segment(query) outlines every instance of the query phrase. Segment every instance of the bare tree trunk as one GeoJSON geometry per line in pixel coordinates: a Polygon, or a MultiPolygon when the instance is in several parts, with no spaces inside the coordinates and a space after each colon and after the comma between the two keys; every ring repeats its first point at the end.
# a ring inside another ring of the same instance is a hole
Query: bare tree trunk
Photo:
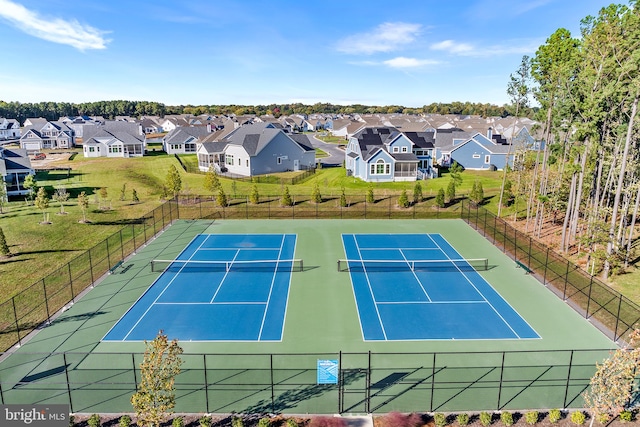
{"type": "Polygon", "coordinates": [[[605,261],[603,275],[606,280],[610,272],[611,264],[610,266],[609,258],[617,248],[617,243],[615,240],[615,227],[617,222],[617,218],[626,170],[627,160],[632,138],[634,124],[640,93],[636,92],[632,106],[631,114],[629,120],[623,153],[615,196],[609,232],[609,240],[607,244],[607,258],[605,261]]]}
{"type": "Polygon", "coordinates": [[[634,230],[637,216],[640,206],[640,185],[638,188],[636,195],[635,207],[634,208],[630,225],[627,243],[627,248],[625,256],[625,262],[624,264],[625,268],[629,268],[629,259],[631,251],[633,239],[634,230]]]}
{"type": "Polygon", "coordinates": [[[579,179],[578,184],[576,190],[576,196],[574,202],[574,212],[572,216],[572,221],[570,226],[570,230],[569,241],[574,241],[576,237],[577,231],[577,227],[580,216],[580,211],[585,172],[590,145],[591,138],[587,138],[581,160],[581,167],[579,175],[579,179]]]}
{"type": "Polygon", "coordinates": [[[570,218],[573,211],[574,196],[577,178],[575,171],[572,175],[571,184],[569,192],[569,198],[566,211],[562,229],[561,245],[562,251],[566,253],[568,251],[569,245],[567,231],[570,218]]]}

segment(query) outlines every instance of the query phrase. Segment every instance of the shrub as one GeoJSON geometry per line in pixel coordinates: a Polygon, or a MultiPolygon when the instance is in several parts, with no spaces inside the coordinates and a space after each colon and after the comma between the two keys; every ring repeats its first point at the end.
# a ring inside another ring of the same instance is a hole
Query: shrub
{"type": "Polygon", "coordinates": [[[513,414],[510,412],[502,412],[500,415],[500,419],[503,425],[507,427],[512,426],[514,423],[513,414]]]}
{"type": "Polygon", "coordinates": [[[479,416],[480,423],[485,427],[491,425],[492,421],[492,414],[488,412],[481,412],[479,416]]]}
{"type": "Polygon", "coordinates": [[[387,414],[379,418],[379,427],[417,427],[422,425],[422,417],[418,414],[413,413],[409,414],[405,414],[395,411],[387,414]]]}
{"type": "Polygon", "coordinates": [[[128,415],[124,415],[120,417],[119,422],[119,426],[122,427],[130,427],[130,426],[132,423],[131,417],[128,415]]]}
{"type": "Polygon", "coordinates": [[[212,419],[211,417],[207,415],[203,415],[199,420],[199,425],[202,427],[211,427],[212,423],[212,419]]]}
{"type": "Polygon", "coordinates": [[[607,424],[610,419],[610,415],[608,413],[604,412],[599,414],[598,413],[597,419],[600,424],[607,424]]]}
{"type": "Polygon", "coordinates": [[[531,425],[535,425],[538,421],[539,417],[539,415],[538,411],[530,411],[525,413],[525,420],[527,424],[531,425]]]}
{"type": "Polygon", "coordinates": [[[69,427],[73,427],[75,424],[75,417],[74,415],[70,415],[69,418],[69,427]]]}
{"type": "Polygon", "coordinates": [[[97,414],[92,414],[87,421],[87,424],[91,427],[98,427],[101,425],[100,422],[100,416],[97,414]]]}
{"type": "Polygon", "coordinates": [[[459,426],[465,426],[469,423],[470,419],[468,414],[466,413],[459,413],[456,418],[456,420],[459,426]]]}
{"type": "Polygon", "coordinates": [[[434,418],[434,422],[436,427],[444,427],[447,423],[446,416],[442,413],[434,413],[433,418],[434,418]]]}
{"type": "Polygon", "coordinates": [[[177,417],[172,420],[172,427],[184,427],[184,419],[181,417],[177,417]]]}
{"type": "Polygon", "coordinates": [[[298,427],[298,424],[296,420],[291,418],[290,418],[286,420],[285,425],[287,427],[298,427]]]}
{"type": "Polygon", "coordinates": [[[554,424],[560,421],[562,417],[562,412],[558,409],[551,409],[548,414],[549,420],[550,423],[554,424]]]}
{"type": "Polygon", "coordinates": [[[244,425],[244,423],[242,417],[234,416],[232,419],[232,427],[243,427],[244,425]]]}
{"type": "Polygon", "coordinates": [[[628,410],[623,410],[619,415],[621,422],[629,422],[633,421],[633,412],[628,410]]]}
{"type": "Polygon", "coordinates": [[[310,423],[309,421],[308,427],[347,427],[347,422],[343,418],[337,417],[320,416],[311,418],[310,423]]]}
{"type": "Polygon", "coordinates": [[[586,419],[584,412],[580,411],[576,411],[571,413],[570,418],[571,422],[576,425],[582,425],[585,423],[586,419]]]}
{"type": "Polygon", "coordinates": [[[258,427],[270,427],[271,425],[271,419],[267,417],[264,417],[260,419],[258,423],[258,427]]]}

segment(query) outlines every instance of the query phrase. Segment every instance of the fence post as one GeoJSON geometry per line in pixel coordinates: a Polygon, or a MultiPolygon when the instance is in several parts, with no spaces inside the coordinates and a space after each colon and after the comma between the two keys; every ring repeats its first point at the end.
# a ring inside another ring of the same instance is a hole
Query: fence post
{"type": "Polygon", "coordinates": [[[137,379],[136,369],[135,358],[135,354],[131,352],[132,367],[134,379],[135,390],[137,391],[137,384],[138,386],[137,379]]]}
{"type": "Polygon", "coordinates": [[[342,363],[342,351],[339,351],[339,364],[338,362],[339,373],[338,378],[339,376],[338,391],[338,412],[340,415],[343,411],[343,401],[342,397],[344,385],[344,381],[342,363]]]}
{"type": "Polygon", "coordinates": [[[91,254],[91,250],[89,250],[88,253],[89,258],[89,262],[91,281],[92,286],[94,282],[93,266],[91,254]]]}
{"type": "Polygon", "coordinates": [[[108,266],[109,269],[111,269],[112,265],[111,267],[110,252],[109,243],[109,239],[108,236],[105,240],[107,252],[108,266]]]}
{"type": "Polygon", "coordinates": [[[132,230],[133,248],[133,254],[136,254],[137,250],[136,241],[136,235],[135,224],[132,224],[132,230]]]}
{"type": "Polygon", "coordinates": [[[5,404],[4,399],[3,391],[2,387],[2,383],[0,381],[0,404],[5,404]]]}
{"type": "Polygon", "coordinates": [[[570,266],[570,263],[567,259],[567,266],[565,276],[565,281],[563,293],[563,300],[566,300],[566,294],[568,279],[569,270],[570,266]]]}
{"type": "Polygon", "coordinates": [[[503,383],[505,359],[506,352],[504,350],[502,353],[502,358],[500,376],[499,384],[498,397],[497,405],[496,409],[499,410],[500,408],[501,395],[503,383]]]}
{"type": "Polygon", "coordinates": [[[589,317],[589,313],[591,298],[592,289],[593,281],[593,276],[591,276],[589,287],[589,289],[587,301],[586,314],[585,318],[588,319],[589,317]]]}
{"type": "Polygon", "coordinates": [[[528,263],[528,267],[531,268],[531,262],[532,244],[532,239],[533,238],[529,237],[529,244],[528,263]]]}
{"type": "Polygon", "coordinates": [[[209,413],[209,403],[208,386],[207,367],[206,358],[206,354],[203,354],[203,360],[204,378],[205,382],[204,386],[205,390],[205,395],[206,403],[205,401],[206,412],[209,413]]]}
{"type": "Polygon", "coordinates": [[[613,340],[616,341],[617,341],[618,338],[617,333],[618,329],[618,325],[620,322],[620,315],[623,296],[624,295],[620,294],[619,299],[619,304],[617,312],[616,320],[616,324],[614,332],[613,340]]]}
{"type": "Polygon", "coordinates": [[[120,237],[121,253],[121,260],[124,260],[125,257],[124,252],[124,245],[123,240],[122,229],[120,229],[119,233],[120,237]]]}
{"type": "Polygon", "coordinates": [[[72,302],[75,298],[75,295],[73,287],[73,281],[71,267],[70,262],[67,264],[69,276],[69,283],[71,292],[72,302]]]}
{"type": "Polygon", "coordinates": [[[544,285],[546,286],[546,275],[548,267],[549,253],[550,249],[551,248],[547,247],[544,269],[543,284],[544,285]]]}
{"type": "Polygon", "coordinates": [[[366,413],[371,413],[370,409],[371,389],[371,352],[369,349],[368,354],[368,363],[366,379],[366,387],[365,396],[366,400],[365,405],[365,409],[366,413]]]}
{"type": "Polygon", "coordinates": [[[68,370],[68,366],[66,358],[66,353],[63,353],[63,362],[65,370],[65,374],[67,386],[68,397],[69,399],[70,413],[74,412],[73,408],[72,399],[72,395],[70,385],[68,370]]]}
{"type": "Polygon", "coordinates": [[[274,413],[276,412],[275,407],[275,397],[274,382],[273,361],[273,353],[270,353],[270,372],[271,394],[271,412],[274,413]]]}
{"type": "Polygon", "coordinates": [[[47,316],[46,324],[50,324],[50,315],[48,301],[46,287],[46,283],[44,277],[42,280],[43,292],[45,305],[47,316]]]}
{"type": "Polygon", "coordinates": [[[571,350],[570,355],[566,385],[565,390],[565,395],[563,405],[564,408],[568,407],[567,406],[567,402],[570,383],[572,365],[574,350],[571,350]]]}
{"type": "Polygon", "coordinates": [[[436,366],[436,359],[437,353],[433,352],[432,366],[432,370],[431,391],[430,402],[429,411],[432,412],[434,407],[435,382],[436,366]]]}
{"type": "Polygon", "coordinates": [[[16,306],[15,301],[15,297],[11,297],[13,309],[15,322],[17,335],[18,335],[18,345],[21,346],[21,340],[19,323],[18,319],[16,306]]]}

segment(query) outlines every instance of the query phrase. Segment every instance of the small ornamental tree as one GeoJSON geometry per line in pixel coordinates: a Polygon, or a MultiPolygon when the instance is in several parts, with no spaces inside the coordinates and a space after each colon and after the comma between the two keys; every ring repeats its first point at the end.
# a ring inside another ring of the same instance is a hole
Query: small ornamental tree
{"type": "Polygon", "coordinates": [[[482,184],[479,180],[475,180],[472,185],[472,188],[470,193],[469,196],[470,201],[476,206],[478,206],[483,202],[484,198],[484,193],[483,189],[482,184]]]}
{"type": "Polygon", "coordinates": [[[343,187],[342,186],[341,192],[340,199],[339,203],[341,207],[347,207],[348,204],[345,192],[345,188],[343,187]]]}
{"type": "Polygon", "coordinates": [[[373,188],[371,185],[369,185],[367,190],[366,197],[366,203],[375,203],[375,198],[373,188]]]}
{"type": "Polygon", "coordinates": [[[419,203],[423,201],[423,195],[422,186],[420,182],[416,180],[413,191],[413,202],[414,204],[419,203]]]}
{"type": "Polygon", "coordinates": [[[6,185],[1,176],[0,179],[0,214],[4,213],[3,211],[4,207],[7,202],[7,194],[6,185]]]}
{"type": "Polygon", "coordinates": [[[182,188],[182,180],[180,175],[175,165],[171,165],[167,173],[165,183],[168,195],[175,197],[177,196],[182,188]]]}
{"type": "Polygon", "coordinates": [[[453,203],[456,197],[456,185],[454,179],[450,180],[446,190],[446,198],[448,203],[453,203]]]}
{"type": "Polygon", "coordinates": [[[10,249],[6,241],[6,238],[2,229],[1,227],[0,230],[0,256],[6,257],[10,255],[10,249]]]}
{"type": "Polygon", "coordinates": [[[139,199],[136,188],[132,189],[132,200],[134,203],[138,203],[139,201],[139,199]]]}
{"type": "Polygon", "coordinates": [[[445,206],[445,193],[442,187],[440,187],[437,193],[435,200],[436,205],[441,208],[444,208],[445,206]]]}
{"type": "Polygon", "coordinates": [[[260,200],[260,196],[257,185],[255,183],[252,187],[252,190],[249,196],[249,199],[252,204],[259,204],[260,200]]]}
{"type": "Polygon", "coordinates": [[[591,411],[591,427],[594,420],[605,421],[617,416],[624,410],[638,390],[635,380],[636,373],[640,365],[640,330],[636,329],[629,335],[629,348],[619,349],[612,353],[609,358],[596,365],[596,372],[590,381],[590,387],[583,395],[586,407],[591,411]]]}
{"type": "Polygon", "coordinates": [[[399,197],[397,202],[399,207],[406,208],[410,205],[406,189],[403,189],[399,197]]]}
{"type": "Polygon", "coordinates": [[[213,167],[210,166],[204,177],[204,189],[211,193],[215,194],[218,190],[220,186],[220,182],[218,177],[213,167]]]}
{"type": "Polygon", "coordinates": [[[60,211],[59,214],[64,215],[62,214],[67,214],[66,213],[64,209],[64,202],[68,201],[70,195],[64,187],[60,187],[55,190],[55,191],[52,197],[55,202],[59,203],[60,207],[60,211]]]}
{"type": "Polygon", "coordinates": [[[29,200],[33,201],[34,195],[36,191],[37,185],[37,183],[34,175],[27,175],[24,180],[23,185],[23,187],[29,191],[29,200]]]}
{"type": "Polygon", "coordinates": [[[322,197],[319,186],[318,182],[316,181],[313,188],[311,197],[313,202],[318,204],[322,202],[322,197]]]}
{"type": "Polygon", "coordinates": [[[82,212],[83,218],[81,222],[84,223],[88,222],[87,221],[86,216],[86,212],[89,206],[89,198],[83,190],[78,196],[77,201],[80,208],[82,212]]]}
{"type": "Polygon", "coordinates": [[[120,201],[125,201],[126,197],[126,183],[123,183],[123,184],[120,191],[120,201]]]}
{"type": "Polygon", "coordinates": [[[137,391],[130,399],[137,416],[137,425],[144,427],[157,427],[172,413],[175,406],[175,378],[180,372],[181,360],[180,355],[183,351],[176,340],[169,341],[166,335],[161,330],[155,339],[149,342],[145,342],[146,347],[140,368],[141,378],[137,391]]]}
{"type": "Polygon", "coordinates": [[[48,223],[47,219],[46,210],[49,206],[49,202],[50,200],[44,187],[39,187],[35,201],[36,207],[42,211],[43,215],[43,224],[48,223]]]}
{"type": "Polygon", "coordinates": [[[290,194],[288,186],[286,186],[285,185],[283,194],[281,198],[281,205],[284,206],[288,207],[293,206],[293,202],[290,194]]]}
{"type": "Polygon", "coordinates": [[[224,208],[228,206],[228,199],[226,194],[223,188],[220,186],[218,190],[218,195],[217,193],[216,201],[219,206],[224,208]]]}

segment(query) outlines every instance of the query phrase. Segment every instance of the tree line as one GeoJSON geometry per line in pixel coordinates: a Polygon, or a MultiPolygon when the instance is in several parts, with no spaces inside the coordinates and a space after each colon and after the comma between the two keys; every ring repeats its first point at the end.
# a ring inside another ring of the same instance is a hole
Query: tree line
{"type": "MultiPolygon", "coordinates": [[[[66,116],[100,116],[110,119],[120,116],[140,117],[145,116],[160,116],[179,114],[190,114],[195,116],[203,114],[220,115],[271,115],[278,117],[283,115],[323,113],[328,114],[390,114],[394,113],[413,114],[445,114],[505,117],[514,114],[514,107],[510,105],[499,106],[487,103],[458,102],[444,103],[432,103],[419,108],[410,108],[399,105],[379,106],[371,106],[359,104],[347,105],[336,105],[329,103],[318,103],[310,105],[300,103],[286,104],[252,105],[186,105],[168,106],[158,102],[117,100],[82,103],[54,102],[25,103],[0,101],[0,117],[15,118],[22,124],[26,118],[41,117],[53,121],[66,116]]],[[[531,118],[537,109],[527,107],[525,114],[531,118]]]]}
{"type": "Polygon", "coordinates": [[[538,49],[533,57],[524,56],[518,70],[511,76],[508,91],[516,108],[526,106],[531,95],[540,105],[537,115],[546,143],[544,150],[534,155],[514,152],[514,167],[509,172],[501,193],[501,200],[515,200],[516,211],[514,215],[525,219],[525,229],[540,238],[546,225],[554,222],[561,226],[560,251],[587,254],[587,266],[592,275],[601,272],[605,280],[610,274],[623,271],[634,259],[633,238],[640,201],[639,127],[637,118],[638,102],[640,98],[640,1],[632,0],[628,6],[613,4],[600,10],[597,16],[587,16],[581,21],[580,38],[575,38],[567,29],[559,28],[538,49]]]}

